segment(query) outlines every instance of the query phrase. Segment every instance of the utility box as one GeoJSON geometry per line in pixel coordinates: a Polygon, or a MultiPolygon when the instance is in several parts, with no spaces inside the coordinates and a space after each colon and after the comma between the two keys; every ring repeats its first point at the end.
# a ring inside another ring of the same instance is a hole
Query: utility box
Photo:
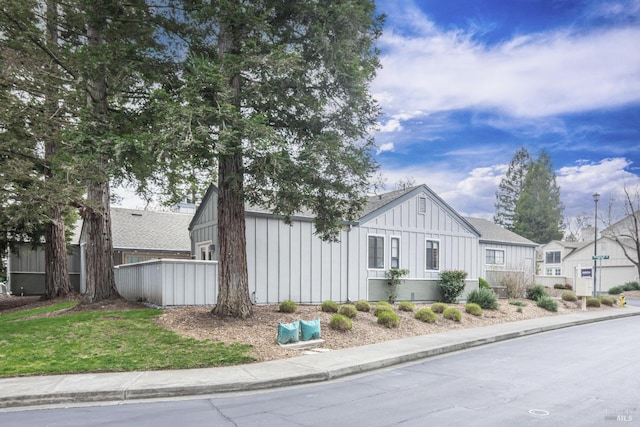
{"type": "Polygon", "coordinates": [[[577,296],[591,296],[593,292],[593,272],[592,268],[585,268],[578,266],[576,269],[575,291],[577,296]]]}

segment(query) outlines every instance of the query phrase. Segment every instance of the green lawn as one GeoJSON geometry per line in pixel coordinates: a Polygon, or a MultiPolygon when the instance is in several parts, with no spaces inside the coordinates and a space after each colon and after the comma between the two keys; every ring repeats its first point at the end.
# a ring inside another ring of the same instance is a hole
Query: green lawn
{"type": "Polygon", "coordinates": [[[155,309],[147,309],[120,311],[104,311],[68,312],[56,315],[46,315],[46,313],[71,308],[78,302],[70,301],[0,315],[0,376],[94,372],[193,368],[239,364],[252,361],[249,345],[235,344],[229,345],[181,337],[177,334],[157,326],[152,320],[163,312],[155,309]]]}

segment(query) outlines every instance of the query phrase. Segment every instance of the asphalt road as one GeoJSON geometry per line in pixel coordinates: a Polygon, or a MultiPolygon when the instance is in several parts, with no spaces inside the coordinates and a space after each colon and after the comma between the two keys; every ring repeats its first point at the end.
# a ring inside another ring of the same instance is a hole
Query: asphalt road
{"type": "Polygon", "coordinates": [[[481,426],[613,426],[620,422],[630,425],[640,425],[640,364],[639,317],[631,317],[540,334],[431,359],[422,362],[323,384],[232,396],[214,396],[208,399],[201,399],[0,413],[0,427],[24,426],[256,426],[424,426],[458,425],[481,426]]]}

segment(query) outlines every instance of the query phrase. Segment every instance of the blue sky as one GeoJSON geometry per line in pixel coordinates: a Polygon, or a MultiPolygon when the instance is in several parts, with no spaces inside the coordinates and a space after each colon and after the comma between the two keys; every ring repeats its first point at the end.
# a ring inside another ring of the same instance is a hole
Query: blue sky
{"type": "Polygon", "coordinates": [[[622,189],[640,186],[640,0],[613,1],[603,0],[568,1],[560,0],[426,0],[420,1],[378,0],[377,8],[388,17],[379,45],[382,67],[370,89],[384,111],[375,137],[378,149],[375,156],[388,189],[392,189],[397,181],[411,177],[418,183],[425,183],[462,214],[490,219],[494,212],[495,192],[514,152],[522,145],[535,157],[544,149],[552,159],[567,216],[593,216],[593,192],[601,193],[599,211],[612,201],[614,217],[622,214],[622,189]]]}

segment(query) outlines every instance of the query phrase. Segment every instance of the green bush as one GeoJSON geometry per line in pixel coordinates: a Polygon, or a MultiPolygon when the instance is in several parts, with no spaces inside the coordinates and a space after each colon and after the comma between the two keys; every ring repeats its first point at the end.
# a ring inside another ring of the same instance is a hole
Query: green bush
{"type": "Polygon", "coordinates": [[[561,296],[562,300],[567,301],[573,302],[577,301],[577,297],[575,293],[571,291],[564,291],[561,296]]]}
{"type": "Polygon", "coordinates": [[[545,294],[545,295],[541,297],[538,299],[536,304],[537,306],[552,312],[557,312],[558,308],[558,305],[556,301],[549,296],[545,294]]]}
{"type": "Polygon", "coordinates": [[[457,309],[452,307],[444,310],[443,315],[444,318],[452,320],[457,322],[461,321],[462,315],[460,311],[457,309]]]}
{"type": "Polygon", "coordinates": [[[391,311],[383,311],[379,313],[377,323],[383,325],[388,328],[395,328],[399,327],[400,323],[400,318],[395,312],[391,311]]]}
{"type": "Polygon", "coordinates": [[[427,323],[435,323],[437,320],[437,315],[429,308],[422,308],[415,313],[414,317],[417,319],[427,323]]]}
{"type": "Polygon", "coordinates": [[[601,304],[598,298],[591,297],[587,297],[586,304],[587,308],[588,307],[596,308],[601,306],[601,304]]]}
{"type": "Polygon", "coordinates": [[[339,307],[338,313],[352,319],[356,317],[358,311],[357,310],[355,306],[351,304],[345,304],[339,307]]]}
{"type": "Polygon", "coordinates": [[[609,289],[608,292],[611,295],[618,295],[622,293],[624,291],[623,286],[616,286],[609,289]]]}
{"type": "Polygon", "coordinates": [[[384,301],[380,301],[375,305],[374,310],[374,314],[377,318],[381,312],[385,311],[389,311],[393,312],[393,307],[388,303],[384,301]]]}
{"type": "Polygon", "coordinates": [[[403,301],[399,303],[398,308],[399,310],[408,312],[412,312],[415,310],[415,306],[412,302],[408,301],[403,301]]]}
{"type": "Polygon", "coordinates": [[[479,284],[479,288],[484,289],[490,289],[490,287],[488,283],[485,279],[481,278],[478,278],[479,284]]]}
{"type": "Polygon", "coordinates": [[[467,276],[467,272],[460,270],[448,270],[440,272],[440,279],[438,283],[440,288],[443,302],[448,303],[455,303],[464,290],[465,286],[465,279],[467,276]]]}
{"type": "Polygon", "coordinates": [[[493,290],[484,288],[478,288],[469,293],[467,297],[467,303],[474,303],[478,305],[484,309],[498,309],[498,302],[496,293],[493,290]]]}
{"type": "Polygon", "coordinates": [[[364,312],[368,312],[371,310],[371,306],[369,302],[365,300],[360,300],[356,302],[355,306],[358,311],[364,312]]]}
{"type": "Polygon", "coordinates": [[[565,285],[561,284],[554,284],[553,288],[555,289],[559,289],[563,290],[565,289],[565,285]]]}
{"type": "Polygon", "coordinates": [[[523,312],[523,308],[522,306],[518,306],[516,310],[518,313],[522,313],[523,312]]]}
{"type": "Polygon", "coordinates": [[[444,303],[437,302],[432,304],[431,309],[434,313],[443,313],[448,307],[448,305],[444,303]]]}
{"type": "Polygon", "coordinates": [[[475,303],[467,303],[465,306],[465,311],[470,314],[477,316],[478,316],[482,315],[483,311],[481,306],[475,303]]]}
{"type": "Polygon", "coordinates": [[[631,291],[640,290],[640,283],[636,281],[632,281],[624,284],[623,287],[624,291],[631,291]]]}
{"type": "Polygon", "coordinates": [[[285,300],[280,303],[279,307],[279,311],[283,313],[294,313],[297,309],[297,305],[294,301],[290,300],[285,300]]]}
{"type": "Polygon", "coordinates": [[[598,297],[602,305],[603,304],[611,307],[615,304],[616,300],[613,297],[603,296],[598,297]]]}
{"type": "Polygon", "coordinates": [[[339,309],[339,304],[333,301],[328,300],[322,302],[321,307],[322,312],[331,313],[337,313],[339,309]]]}
{"type": "Polygon", "coordinates": [[[535,285],[527,288],[526,287],[525,296],[526,298],[535,301],[539,300],[540,298],[544,296],[548,296],[547,292],[546,292],[544,287],[541,285],[535,285]]]}
{"type": "Polygon", "coordinates": [[[510,299],[509,304],[521,307],[523,307],[527,306],[527,303],[522,301],[516,300],[511,300],[510,299]]]}
{"type": "Polygon", "coordinates": [[[397,290],[402,281],[402,277],[406,276],[410,272],[405,269],[391,269],[385,272],[385,276],[388,280],[387,283],[388,287],[387,290],[388,300],[390,303],[394,303],[397,297],[397,290]]]}
{"type": "Polygon", "coordinates": [[[351,319],[343,315],[339,314],[334,314],[331,318],[329,323],[329,327],[334,330],[345,332],[352,329],[353,325],[351,319]]]}

